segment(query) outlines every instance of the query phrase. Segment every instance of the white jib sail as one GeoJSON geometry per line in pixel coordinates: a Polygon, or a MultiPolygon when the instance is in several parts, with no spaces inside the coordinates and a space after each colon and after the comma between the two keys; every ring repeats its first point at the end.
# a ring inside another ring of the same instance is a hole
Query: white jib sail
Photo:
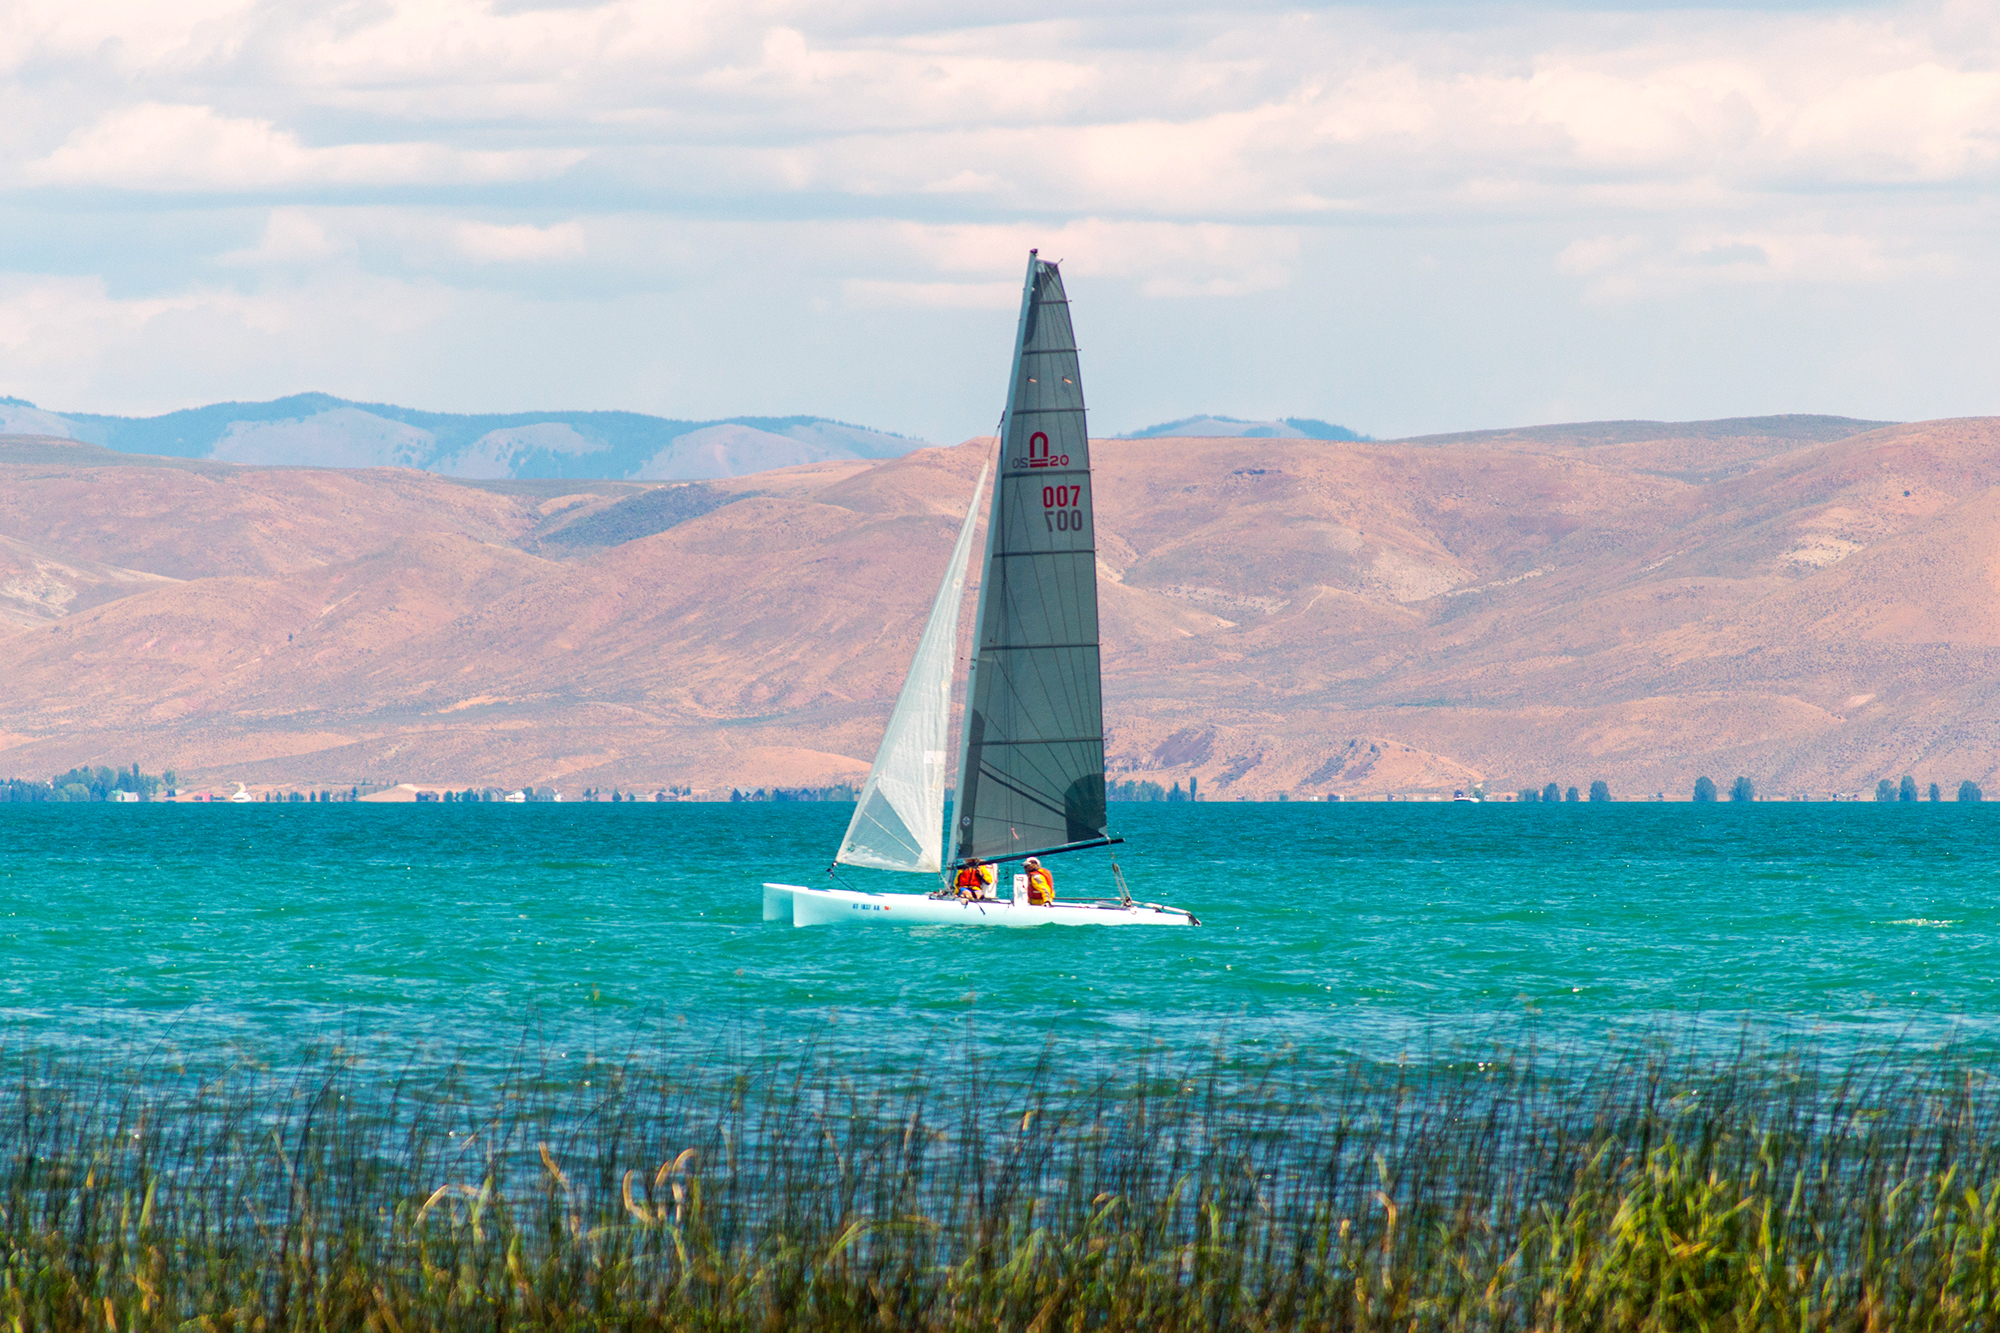
{"type": "Polygon", "coordinates": [[[841,863],[893,870],[934,873],[941,868],[946,756],[958,624],[975,522],[988,471],[983,467],[945,574],[877,754],[836,860],[841,863]]]}

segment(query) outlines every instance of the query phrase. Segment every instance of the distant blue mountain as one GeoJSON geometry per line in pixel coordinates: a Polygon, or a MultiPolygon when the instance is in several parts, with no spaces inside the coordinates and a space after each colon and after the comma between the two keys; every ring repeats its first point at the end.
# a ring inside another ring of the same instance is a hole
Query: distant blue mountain
{"type": "Polygon", "coordinates": [[[222,403],[143,418],[43,411],[22,399],[0,397],[0,433],[56,434],[125,452],[261,464],[333,467],[400,466],[471,478],[684,479],[727,477],[822,460],[892,458],[925,446],[926,442],[814,416],[742,417],[705,421],[668,419],[628,412],[437,413],[307,393],[259,403],[222,403]]]}
{"type": "Polygon", "coordinates": [[[1311,418],[1286,418],[1262,421],[1252,421],[1217,415],[1203,415],[1152,426],[1114,438],[1137,439],[1172,437],[1288,438],[1304,438],[1339,441],[1367,441],[1373,437],[1359,434],[1346,427],[1311,418]]]}

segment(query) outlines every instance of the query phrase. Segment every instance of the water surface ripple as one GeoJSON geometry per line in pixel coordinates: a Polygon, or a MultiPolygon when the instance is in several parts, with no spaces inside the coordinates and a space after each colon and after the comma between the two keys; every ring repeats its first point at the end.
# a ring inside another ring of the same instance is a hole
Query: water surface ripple
{"type": "MultiPolygon", "coordinates": [[[[765,926],[760,881],[822,882],[847,805],[0,805],[0,1018],[12,1049],[282,1062],[333,1039],[385,1062],[515,1059],[526,1042],[551,1054],[618,1058],[668,1047],[800,1043],[885,1067],[919,1067],[948,1043],[1022,1060],[1067,1043],[1100,1057],[1163,1047],[1335,1061],[1675,1040],[1813,1043],[1858,1051],[1989,1045],[1994,1036],[2000,807],[1942,804],[1494,805],[1222,804],[1113,806],[1122,864],[1138,896],[1193,908],[1207,924],[1195,931],[765,926]]],[[[1057,863],[1063,893],[1109,892],[1104,853],[1057,863]]],[[[917,878],[843,870],[848,884],[909,889],[917,878]]]]}

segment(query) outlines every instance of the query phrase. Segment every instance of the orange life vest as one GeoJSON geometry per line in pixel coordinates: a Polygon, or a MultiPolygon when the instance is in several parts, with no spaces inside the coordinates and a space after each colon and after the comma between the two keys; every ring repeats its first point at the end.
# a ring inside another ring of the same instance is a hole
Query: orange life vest
{"type": "Polygon", "coordinates": [[[1028,872],[1028,900],[1030,905],[1039,906],[1047,906],[1053,904],[1053,876],[1044,868],[1039,867],[1028,872]]]}
{"type": "Polygon", "coordinates": [[[964,866],[958,872],[954,882],[954,887],[961,889],[979,890],[993,882],[994,874],[992,867],[982,864],[964,866]]]}

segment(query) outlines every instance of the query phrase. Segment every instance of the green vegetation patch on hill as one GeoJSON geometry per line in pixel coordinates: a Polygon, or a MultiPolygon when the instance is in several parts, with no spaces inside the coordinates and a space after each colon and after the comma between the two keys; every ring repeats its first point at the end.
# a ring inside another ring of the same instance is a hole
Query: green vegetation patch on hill
{"type": "Polygon", "coordinates": [[[651,488],[537,535],[528,545],[529,549],[560,548],[568,550],[617,546],[662,532],[746,497],[747,493],[722,491],[699,482],[651,488]]]}

